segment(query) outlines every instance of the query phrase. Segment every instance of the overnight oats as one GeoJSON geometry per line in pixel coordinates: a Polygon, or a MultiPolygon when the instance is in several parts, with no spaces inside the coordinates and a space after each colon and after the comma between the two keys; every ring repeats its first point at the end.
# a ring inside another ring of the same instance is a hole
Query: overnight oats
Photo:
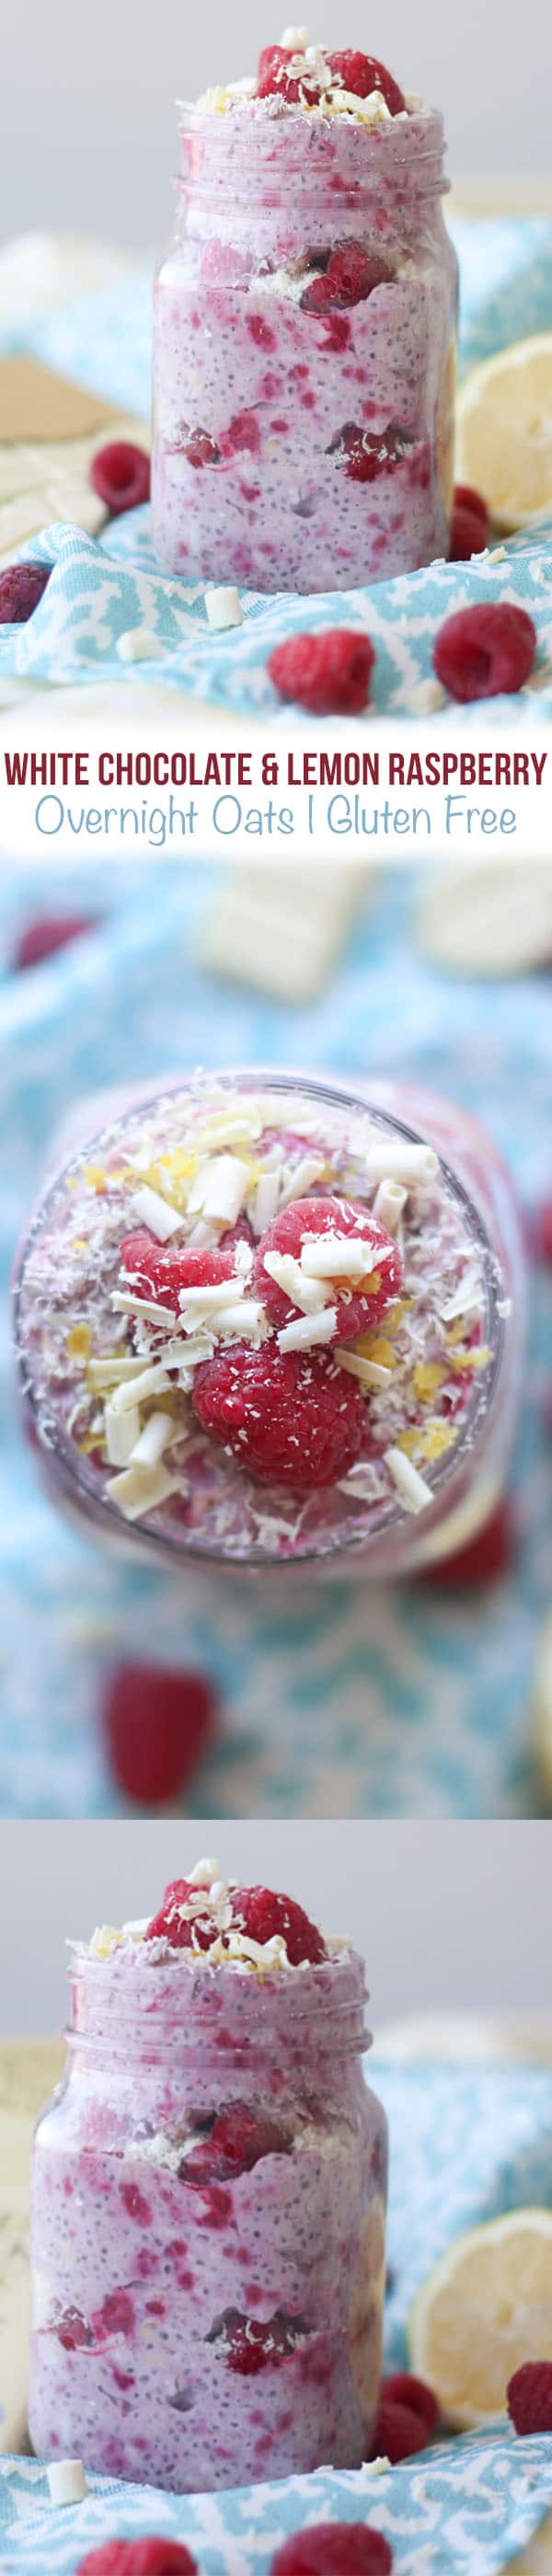
{"type": "Polygon", "coordinates": [[[359,1551],[364,1571],[403,1571],[458,1544],[468,1508],[471,1528],[491,1510],[511,1435],[520,1303],[516,1221],[505,1173],[484,1133],[446,1103],[431,1104],[439,1147],[397,1117],[409,1096],[395,1084],[385,1109],[293,1077],[197,1075],[175,1088],[140,1100],[72,1157],[38,1205],[20,1259],[14,1303],[25,1421],[56,1500],[76,1508],[89,1526],[182,1562],[187,1555],[248,1567],[342,1558],[343,1550],[359,1551]]]}
{"type": "Polygon", "coordinates": [[[365,1980],[362,1960],[345,1941],[323,1937],[292,1898],[223,1882],[217,1862],[200,1862],[189,1878],[168,1886],[158,1915],[72,1946],[68,2074],[37,2126],[33,2163],[33,2322],[29,2426],[39,2454],[76,2455],[96,2470],[177,2490],[202,2489],[309,2471],[326,2462],[352,2470],[369,2455],[379,2388],[385,2267],[386,2119],[363,2077],[365,1980]]]}
{"type": "Polygon", "coordinates": [[[256,79],[213,90],[182,112],[176,234],[157,278],[154,321],[153,534],[159,563],[189,579],[243,583],[261,591],[321,592],[404,574],[448,553],[452,501],[457,263],[443,220],[443,129],[441,117],[420,99],[405,95],[385,66],[364,52],[324,50],[291,28],[281,45],[263,49],[256,79]]]}

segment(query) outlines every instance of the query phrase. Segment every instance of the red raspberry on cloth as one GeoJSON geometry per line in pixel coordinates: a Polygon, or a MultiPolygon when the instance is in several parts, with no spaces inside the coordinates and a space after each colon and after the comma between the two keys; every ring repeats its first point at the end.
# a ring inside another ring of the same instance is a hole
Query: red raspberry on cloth
{"type": "Polygon", "coordinates": [[[374,649],[367,635],[360,629],[336,628],[292,636],[275,649],[268,661],[268,674],[279,695],[285,700],[300,704],[313,714],[360,714],[369,703],[371,673],[375,660],[374,649]]]}
{"type": "MultiPolygon", "coordinates": [[[[282,96],[288,105],[295,105],[301,100],[308,105],[316,105],[320,95],[319,87],[308,73],[306,63],[304,79],[290,72],[291,50],[276,44],[262,49],[259,58],[257,75],[256,96],[261,99],[274,95],[282,96]]],[[[300,53],[302,49],[298,44],[296,51],[300,53]]]]}
{"type": "Polygon", "coordinates": [[[101,1723],[109,1766],[116,1783],[126,1796],[147,1808],[166,1804],[178,1795],[195,1772],[214,1729],[217,1702],[211,1685],[202,1673],[189,1669],[175,1670],[165,1667],[127,1662],[116,1667],[106,1679],[101,1706],[101,1723]]]}
{"type": "Polygon", "coordinates": [[[296,1966],[302,1963],[319,1964],[327,1955],[326,1946],[322,1935],[298,1903],[284,1894],[272,1891],[260,1886],[233,1889],[232,1899],[233,1924],[251,1939],[263,1944],[278,1935],[285,1940],[290,1965],[296,1966]]]}
{"type": "Polygon", "coordinates": [[[359,2523],[316,2524],[291,2536],[276,2553],[272,2561],[270,2576],[389,2576],[393,2561],[390,2544],[382,2533],[359,2523]]]}
{"type": "Polygon", "coordinates": [[[90,481],[93,489],[105,503],[112,517],[120,515],[146,502],[150,494],[150,458],[146,452],[133,443],[124,441],[112,441],[97,451],[90,464],[90,481]]]}
{"type": "Polygon", "coordinates": [[[398,2371],[389,2375],[380,2384],[380,2400],[396,2402],[406,2407],[420,2418],[430,2432],[435,2428],[439,2414],[438,2403],[433,2390],[429,2385],[408,2371],[398,2371]]]}
{"type": "Polygon", "coordinates": [[[310,280],[301,299],[301,311],[314,312],[355,306],[368,298],[377,286],[390,281],[391,273],[385,263],[369,257],[358,242],[351,240],[338,243],[333,249],[325,272],[310,280]]]}
{"type": "Polygon", "coordinates": [[[371,2453],[372,2458],[387,2457],[393,2465],[398,2464],[426,2447],[428,2436],[428,2425],[419,2412],[415,2411],[413,2407],[380,2395],[371,2453]]]}
{"type": "Polygon", "coordinates": [[[206,1250],[190,1247],[175,1249],[174,1238],[161,1245],[144,1225],[123,1238],[120,1249],[120,1263],[125,1275],[125,1284],[136,1287],[137,1294],[173,1308],[175,1315],[179,1313],[179,1293],[186,1288],[204,1288],[232,1281],[235,1275],[235,1235],[224,1247],[206,1250]]]}
{"type": "Polygon", "coordinates": [[[531,1229],[536,1256],[547,1266],[552,1266],[552,1199],[543,1204],[537,1215],[535,1227],[531,1229]]]}
{"type": "Polygon", "coordinates": [[[330,53],[326,58],[335,82],[351,93],[364,98],[377,91],[382,95],[392,116],[399,114],[405,108],[405,100],[402,92],[391,74],[380,61],[359,51],[349,49],[330,53]]]}
{"type": "Polygon", "coordinates": [[[197,2564],[185,2544],[160,2536],[151,2535],[136,2539],[112,2539],[99,2545],[81,2560],[75,2576],[198,2576],[197,2564]]]}
{"type": "Polygon", "coordinates": [[[472,487],[460,484],[454,486],[453,502],[455,507],[465,508],[478,517],[484,530],[483,544],[486,537],[489,524],[489,515],[485,499],[472,487]]]}
{"type": "Polygon", "coordinates": [[[43,595],[51,576],[52,565],[27,561],[0,570],[0,625],[25,623],[29,620],[43,595]]]}
{"type": "Polygon", "coordinates": [[[24,971],[44,961],[61,948],[99,926],[98,917],[85,915],[49,915],[37,917],[29,922],[21,934],[12,953],[10,963],[13,971],[24,971]]]}
{"type": "Polygon", "coordinates": [[[288,2154],[292,2144],[273,2121],[258,2115],[244,2104],[237,2103],[218,2114],[208,2137],[202,2140],[184,2157],[180,2171],[182,2179],[199,2186],[215,2181],[227,2181],[252,2170],[268,2154],[288,2154]]]}
{"type": "Polygon", "coordinates": [[[397,1245],[366,1207],[331,1197],[297,1199],[273,1221],[260,1243],[256,1258],[254,1277],[256,1292],[262,1299],[271,1320],[278,1329],[301,1311],[265,1268],[266,1254],[291,1255],[299,1264],[303,1243],[309,1238],[330,1235],[360,1236],[377,1250],[378,1257],[366,1283],[348,1282],[345,1270],[341,1279],[326,1279],[321,1283],[328,1292],[328,1302],[336,1305],[335,1341],[347,1343],[378,1324],[390,1302],[399,1296],[403,1281],[403,1267],[397,1245]]]}
{"type": "Polygon", "coordinates": [[[523,2363],[511,2377],[507,2389],[508,2411],[516,2432],[520,2436],[552,2432],[552,2362],[547,2360],[523,2363]]]}
{"type": "Polygon", "coordinates": [[[433,667],[440,682],[458,702],[465,703],[502,693],[515,693],[527,681],[533,666],[537,641],[535,627],[528,613],[514,604],[482,603],[456,613],[445,620],[436,637],[433,654],[433,667]]]}
{"type": "Polygon", "coordinates": [[[504,1499],[478,1533],[461,1548],[448,1557],[424,1568],[419,1580],[443,1589],[474,1588],[497,1579],[508,1569],[514,1554],[516,1542],[516,1530],[512,1507],[508,1499],[504,1499]]]}
{"type": "Polygon", "coordinates": [[[269,1477],[299,1493],[319,1489],[345,1474],[367,1444],[367,1414],[358,1383],[317,1351],[281,1353],[270,1343],[255,1351],[243,1343],[220,1349],[195,1371],[192,1404],[202,1427],[232,1451],[240,1464],[256,1478],[269,1477]]]}
{"type": "Polygon", "coordinates": [[[455,501],[452,515],[448,556],[449,561],[468,561],[473,555],[481,553],[485,547],[486,539],[480,514],[467,506],[455,501]]]}

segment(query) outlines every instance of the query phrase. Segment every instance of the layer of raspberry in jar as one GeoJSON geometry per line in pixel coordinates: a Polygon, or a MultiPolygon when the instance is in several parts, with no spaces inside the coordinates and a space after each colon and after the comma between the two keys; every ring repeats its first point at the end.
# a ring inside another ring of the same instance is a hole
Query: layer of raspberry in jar
{"type": "Polygon", "coordinates": [[[78,2454],[92,2468],[174,2489],[201,2489],[308,2471],[325,2461],[353,2469],[367,2455],[377,2403],[385,2274],[386,2122],[362,2075],[365,1984],[362,1960],[346,1942],[324,1935],[292,1897],[223,1880],[218,1862],[206,1861],[169,1886],[155,1916],[117,1931],[107,1926],[72,1951],[68,2075],[37,2129],[33,2175],[33,2305],[30,2416],[34,2448],[47,2456],[78,2454]]]}
{"type": "Polygon", "coordinates": [[[443,130],[441,117],[420,99],[405,95],[391,71],[371,54],[310,44],[305,31],[290,31],[283,45],[265,47],[254,78],[211,91],[182,113],[177,231],[157,278],[154,325],[154,437],[152,487],[154,541],[160,564],[189,578],[238,582],[263,591],[318,592],[404,573],[447,553],[452,502],[457,269],[443,217],[443,130]]]}
{"type": "Polygon", "coordinates": [[[430,1145],[389,1115],[310,1082],[199,1076],[135,1107],[71,1162],[38,1207],[21,1260],[16,1299],[20,1370],[29,1424],[59,1498],[77,1501],[90,1523],[158,1543],[176,1560],[186,1552],[258,1566],[370,1547],[384,1529],[420,1527],[424,1513],[446,1511],[450,1478],[475,1452],[495,1375],[489,1336],[493,1287],[491,1252],[464,1191],[430,1145]]]}

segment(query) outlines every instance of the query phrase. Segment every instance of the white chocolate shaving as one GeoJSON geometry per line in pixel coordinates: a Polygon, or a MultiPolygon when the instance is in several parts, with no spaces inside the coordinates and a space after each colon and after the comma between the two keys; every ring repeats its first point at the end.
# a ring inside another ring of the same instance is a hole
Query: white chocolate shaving
{"type": "Polygon", "coordinates": [[[230,1154],[215,1157],[199,1168],[189,1192],[188,1205],[190,1212],[201,1213],[223,1225],[230,1226],[236,1222],[244,1205],[250,1183],[250,1176],[246,1166],[236,1157],[230,1154]]]}
{"type": "Polygon", "coordinates": [[[134,1195],[133,1204],[135,1212],[139,1218],[153,1233],[160,1242],[165,1242],[182,1229],[183,1221],[182,1213],[176,1210],[155,1190],[144,1183],[134,1195]]]}
{"type": "MultiPolygon", "coordinates": [[[[160,1411],[154,1411],[142,1429],[130,1454],[133,1466],[152,1468],[157,1466],[174,1437],[178,1437],[180,1427],[173,1415],[160,1411]]],[[[121,1417],[126,1426],[129,1416],[121,1417]]]]}
{"type": "Polygon", "coordinates": [[[117,1413],[125,1412],[151,1395],[169,1391],[170,1382],[164,1367],[161,1363],[156,1363],[141,1370],[140,1374],[129,1381],[124,1381],[115,1388],[112,1399],[113,1410],[117,1413]]]}
{"type": "Polygon", "coordinates": [[[159,1463],[158,1468],[144,1469],[133,1465],[108,1482],[107,1489],[108,1500],[115,1502],[125,1518],[135,1520],[151,1512],[177,1491],[182,1494],[185,1490],[181,1476],[172,1474],[159,1463]]]}
{"type": "Polygon", "coordinates": [[[174,1309],[151,1300],[142,1298],[130,1291],[114,1291],[111,1302],[115,1311],[138,1316],[155,1323],[174,1323],[174,1309]]]}
{"type": "Polygon", "coordinates": [[[68,2459],[51,2462],[47,2468],[47,2477],[50,2496],[52,2504],[57,2507],[76,2505],[87,2497],[89,2490],[82,2462],[78,2459],[68,2459]]]}
{"type": "Polygon", "coordinates": [[[368,1179],[377,1181],[393,1179],[403,1183],[407,1189],[412,1182],[432,1178],[438,1170],[438,1157],[431,1147],[421,1144],[411,1143],[407,1140],[394,1142],[383,1137],[381,1141],[375,1140],[367,1145],[365,1156],[365,1169],[368,1179]]]}
{"type": "Polygon", "coordinates": [[[408,1195],[406,1187],[390,1177],[386,1177],[379,1184],[374,1202],[373,1213],[377,1221],[384,1226],[391,1236],[396,1237],[402,1214],[408,1195]]]}
{"type": "Polygon", "coordinates": [[[138,1408],[134,1406],[122,1413],[114,1409],[112,1403],[107,1403],[104,1412],[104,1422],[108,1461],[111,1466],[122,1468],[128,1464],[140,1435],[140,1416],[138,1408]]]}
{"type": "Polygon", "coordinates": [[[342,1368],[368,1387],[381,1388],[389,1384],[392,1373],[390,1368],[346,1349],[336,1344],[334,1356],[342,1368]]]}
{"type": "Polygon", "coordinates": [[[337,1309],[334,1304],[324,1308],[318,1316],[304,1316],[287,1324],[277,1335],[278,1347],[282,1353],[293,1350],[309,1349],[320,1344],[328,1344],[332,1339],[335,1332],[337,1319],[337,1309]]]}
{"type": "Polygon", "coordinates": [[[320,1312],[326,1302],[327,1294],[315,1279],[308,1281],[300,1264],[290,1255],[283,1255],[276,1252],[269,1252],[264,1256],[263,1267],[267,1273],[299,1309],[306,1314],[320,1312]]]}
{"type": "Polygon", "coordinates": [[[406,1453],[396,1446],[392,1446],[384,1451],[385,1462],[406,1510],[414,1515],[422,1511],[433,1499],[431,1487],[418,1471],[406,1453]]]}
{"type": "Polygon", "coordinates": [[[379,1269],[381,1263],[390,1258],[390,1247],[379,1247],[366,1238],[328,1233],[319,1237],[310,1234],[304,1240],[301,1253],[301,1267],[309,1278],[361,1277],[379,1269]]]}

